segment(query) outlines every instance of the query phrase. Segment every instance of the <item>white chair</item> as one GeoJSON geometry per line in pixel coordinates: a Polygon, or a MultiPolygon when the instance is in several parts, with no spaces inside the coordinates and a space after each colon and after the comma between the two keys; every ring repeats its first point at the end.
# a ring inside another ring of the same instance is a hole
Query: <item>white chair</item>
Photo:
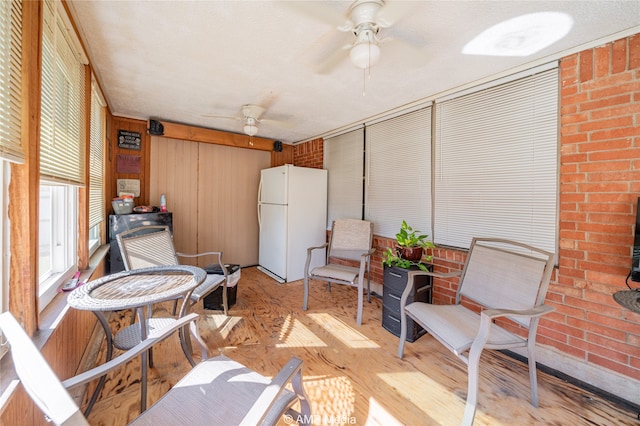
{"type": "Polygon", "coordinates": [[[368,221],[352,219],[340,219],[333,221],[330,241],[321,246],[308,248],[305,268],[304,283],[304,295],[303,310],[308,310],[309,283],[310,279],[326,281],[330,290],[331,283],[344,284],[357,287],[358,293],[357,325],[362,325],[364,275],[367,275],[367,295],[370,302],[370,262],[371,256],[376,250],[372,248],[373,234],[373,224],[368,221]],[[310,270],[310,266],[313,250],[326,248],[326,264],[310,270]],[[344,263],[351,261],[359,262],[359,267],[349,266],[344,263]]]}
{"type": "MultiPolygon", "coordinates": [[[[277,424],[284,412],[304,424],[309,424],[311,417],[309,403],[303,388],[301,371],[302,361],[293,357],[280,372],[271,380],[222,355],[206,360],[206,347],[202,346],[203,358],[190,372],[152,406],[130,424],[140,425],[184,425],[209,424],[268,425],[277,424]],[[291,408],[297,400],[302,410],[296,412],[291,408]],[[290,381],[293,391],[284,388],[290,381]]],[[[9,343],[15,370],[23,386],[33,401],[55,425],[85,425],[89,424],[67,390],[100,377],[146,351],[152,346],[174,332],[177,328],[189,325],[200,344],[204,344],[197,333],[195,325],[197,314],[193,313],[181,318],[176,324],[157,331],[151,336],[113,360],[72,378],[61,382],[11,313],[0,314],[0,330],[9,343]]]]}
{"type": "MultiPolygon", "coordinates": [[[[223,274],[207,274],[206,280],[194,290],[190,297],[191,303],[196,303],[218,288],[222,286],[222,303],[225,315],[228,315],[227,288],[230,284],[228,272],[222,260],[222,252],[214,251],[192,254],[176,252],[174,246],[172,237],[168,227],[164,226],[144,226],[120,233],[116,236],[126,270],[138,269],[153,266],[171,266],[179,264],[179,258],[196,258],[204,256],[213,256],[223,274]]],[[[233,277],[237,281],[238,277],[233,277]]]]}
{"type": "Polygon", "coordinates": [[[401,334],[397,356],[403,357],[407,328],[407,316],[411,318],[468,365],[468,389],[463,425],[471,425],[474,421],[477,399],[480,356],[484,348],[500,350],[515,348],[527,348],[532,404],[538,406],[535,348],[536,331],[541,316],[553,311],[552,307],[543,304],[554,265],[556,255],[528,245],[501,239],[477,238],[472,241],[457,291],[454,305],[436,305],[420,302],[405,304],[413,286],[414,277],[418,275],[429,275],[441,277],[454,275],[419,271],[409,271],[409,278],[401,299],[401,334]],[[506,318],[527,331],[526,338],[509,330],[493,321],[506,318]],[[463,298],[473,301],[483,307],[480,314],[460,304],[463,298]]]}

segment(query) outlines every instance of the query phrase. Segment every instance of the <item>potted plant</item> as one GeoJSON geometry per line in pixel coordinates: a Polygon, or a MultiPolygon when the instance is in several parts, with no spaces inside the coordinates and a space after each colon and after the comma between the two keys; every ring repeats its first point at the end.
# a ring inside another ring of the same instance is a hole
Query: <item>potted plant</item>
{"type": "MultiPolygon", "coordinates": [[[[421,263],[425,249],[436,247],[431,241],[427,240],[428,235],[422,234],[410,226],[403,219],[400,230],[396,235],[396,246],[393,248],[388,248],[383,257],[383,264],[387,266],[396,266],[407,269],[412,265],[418,266],[422,271],[427,271],[427,266],[421,263]]],[[[429,255],[424,258],[429,262],[433,257],[429,255]]]]}

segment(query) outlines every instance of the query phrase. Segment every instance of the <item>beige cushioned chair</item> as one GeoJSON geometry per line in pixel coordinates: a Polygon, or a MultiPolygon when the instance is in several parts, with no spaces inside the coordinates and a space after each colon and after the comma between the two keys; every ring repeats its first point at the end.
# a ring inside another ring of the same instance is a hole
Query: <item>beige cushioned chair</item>
{"type": "Polygon", "coordinates": [[[367,295],[370,302],[370,262],[371,256],[376,250],[372,248],[373,232],[373,224],[368,221],[353,219],[340,219],[333,221],[330,242],[321,246],[308,248],[305,268],[304,283],[304,296],[303,309],[308,310],[309,283],[310,279],[326,281],[330,290],[331,283],[343,284],[357,287],[358,293],[357,325],[362,324],[364,274],[367,278],[367,295]],[[326,264],[309,270],[313,251],[326,248],[326,264]],[[351,261],[360,262],[358,267],[346,265],[351,261]]]}
{"type": "MultiPolygon", "coordinates": [[[[293,357],[273,379],[269,379],[222,355],[206,359],[206,348],[194,325],[198,315],[193,313],[179,319],[176,323],[159,330],[136,346],[114,359],[84,373],[61,382],[11,313],[0,314],[0,331],[9,343],[15,370],[23,386],[33,401],[55,425],[85,425],[89,424],[67,390],[98,378],[145,352],[156,343],[174,333],[177,328],[189,326],[203,352],[203,360],[153,405],[130,424],[140,425],[219,425],[224,424],[247,425],[276,425],[285,413],[289,415],[285,420],[292,419],[306,425],[311,421],[310,407],[302,385],[301,360],[293,357]],[[291,408],[298,400],[300,404],[300,411],[295,411],[291,408]],[[288,382],[292,385],[293,391],[286,389],[288,382]]],[[[2,374],[12,374],[4,369],[2,374]]]]}
{"type": "Polygon", "coordinates": [[[420,302],[406,303],[413,286],[415,275],[431,275],[435,277],[448,277],[460,274],[442,274],[410,270],[407,285],[401,297],[401,332],[398,355],[402,359],[407,331],[407,317],[411,318],[463,361],[468,366],[468,389],[463,425],[472,425],[475,414],[477,399],[480,355],[484,349],[498,349],[526,348],[528,358],[532,405],[538,406],[535,348],[536,332],[540,317],[552,311],[552,307],[543,304],[554,265],[556,255],[528,245],[503,239],[475,238],[472,242],[461,276],[454,305],[437,305],[420,302]],[[512,332],[504,324],[494,322],[506,318],[511,320],[514,328],[519,327],[525,331],[525,336],[512,332]],[[473,301],[482,307],[481,313],[477,313],[461,304],[463,298],[473,301]]]}
{"type": "Polygon", "coordinates": [[[229,281],[228,272],[222,260],[222,252],[215,251],[192,254],[176,252],[174,246],[172,237],[168,227],[164,226],[144,226],[120,233],[116,236],[126,270],[136,269],[154,266],[171,266],[179,264],[179,258],[196,258],[206,256],[212,256],[219,266],[223,274],[207,274],[206,280],[194,290],[190,297],[192,303],[196,303],[203,298],[218,288],[222,286],[222,302],[225,315],[228,315],[227,288],[229,281]]]}

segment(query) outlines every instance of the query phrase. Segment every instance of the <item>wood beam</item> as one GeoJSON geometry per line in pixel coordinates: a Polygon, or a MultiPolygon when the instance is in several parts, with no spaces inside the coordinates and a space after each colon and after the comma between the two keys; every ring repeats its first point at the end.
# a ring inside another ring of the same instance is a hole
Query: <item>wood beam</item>
{"type": "Polygon", "coordinates": [[[22,124],[21,135],[25,158],[24,164],[11,164],[10,199],[8,209],[10,224],[10,251],[9,308],[30,335],[38,329],[38,261],[39,256],[38,237],[39,177],[40,112],[41,94],[41,60],[40,49],[42,2],[28,1],[22,3],[23,7],[22,70],[22,124]]]}
{"type": "Polygon", "coordinates": [[[223,131],[180,124],[168,122],[160,121],[164,128],[163,136],[169,138],[216,144],[242,148],[262,150],[265,151],[273,151],[273,146],[274,140],[255,136],[251,137],[244,134],[231,133],[223,131]]]}

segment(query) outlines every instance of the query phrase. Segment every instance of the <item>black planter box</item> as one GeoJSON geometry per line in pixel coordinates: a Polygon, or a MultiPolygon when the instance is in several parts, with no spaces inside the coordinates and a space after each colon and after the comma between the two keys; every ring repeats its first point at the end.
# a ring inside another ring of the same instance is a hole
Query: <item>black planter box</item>
{"type": "MultiPolygon", "coordinates": [[[[407,283],[409,270],[419,270],[418,266],[411,266],[410,269],[405,269],[394,266],[388,268],[385,264],[384,269],[383,294],[383,307],[382,326],[394,335],[399,337],[401,333],[401,315],[400,300],[407,283]]],[[[432,283],[431,276],[424,275],[415,277],[414,286],[407,300],[407,304],[413,302],[422,302],[431,303],[432,283]]],[[[424,329],[414,322],[411,318],[407,318],[407,330],[406,341],[413,342],[427,332],[424,329]]],[[[429,271],[433,268],[428,265],[429,271]]]]}
{"type": "MultiPolygon", "coordinates": [[[[240,275],[240,265],[225,265],[228,274],[227,293],[227,303],[229,309],[236,303],[238,282],[240,275]]],[[[218,287],[218,288],[203,298],[203,303],[204,309],[213,310],[224,310],[222,293],[223,289],[222,287],[218,287]]],[[[219,265],[209,265],[204,268],[207,273],[212,274],[223,274],[219,265]]]]}

